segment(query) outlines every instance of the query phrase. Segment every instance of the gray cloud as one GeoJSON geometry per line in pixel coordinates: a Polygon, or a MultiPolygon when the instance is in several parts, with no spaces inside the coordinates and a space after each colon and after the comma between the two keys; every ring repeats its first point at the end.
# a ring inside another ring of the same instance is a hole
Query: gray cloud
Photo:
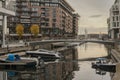
{"type": "Polygon", "coordinates": [[[85,27],[87,28],[83,27],[80,27],[79,34],[84,34],[85,33],[85,29],[86,29],[88,33],[98,33],[102,32],[103,33],[107,33],[108,30],[107,27],[97,27],[99,28],[91,27],[85,27]]]}
{"type": "Polygon", "coordinates": [[[70,4],[76,11],[77,12],[79,13],[81,17],[79,23],[79,28],[80,26],[79,30],[79,34],[85,33],[84,32],[85,28],[87,29],[89,33],[101,33],[99,32],[107,33],[107,19],[109,16],[109,10],[114,3],[115,0],[67,0],[70,4]]]}
{"type": "Polygon", "coordinates": [[[93,15],[88,17],[92,18],[98,18],[102,16],[103,15],[93,15]]]}

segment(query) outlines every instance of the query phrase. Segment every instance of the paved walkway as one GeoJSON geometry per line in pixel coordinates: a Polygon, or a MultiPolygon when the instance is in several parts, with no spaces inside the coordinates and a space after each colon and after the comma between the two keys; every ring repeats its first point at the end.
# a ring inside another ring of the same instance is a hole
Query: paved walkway
{"type": "Polygon", "coordinates": [[[114,49],[112,49],[111,54],[117,62],[120,62],[120,52],[119,52],[114,49]]]}
{"type": "Polygon", "coordinates": [[[114,49],[111,51],[111,55],[115,58],[113,59],[116,59],[117,63],[116,68],[116,72],[113,76],[111,75],[112,76],[112,80],[120,80],[120,52],[114,49]]]}
{"type": "MultiPolygon", "coordinates": [[[[21,56],[23,56],[25,55],[25,52],[20,52],[18,53],[13,53],[21,56]]],[[[0,58],[6,58],[7,56],[7,54],[0,56],[0,58]]]]}
{"type": "Polygon", "coordinates": [[[3,55],[9,52],[10,53],[16,52],[29,50],[30,47],[25,46],[23,43],[17,43],[15,44],[11,44],[7,45],[6,44],[4,48],[0,48],[0,55],[3,55]]]}
{"type": "MultiPolygon", "coordinates": [[[[113,75],[112,80],[120,80],[120,65],[119,62],[116,66],[116,73],[113,75]]],[[[112,75],[111,74],[111,76],[112,76],[112,75]]]]}
{"type": "Polygon", "coordinates": [[[23,43],[13,43],[11,44],[5,45],[5,49],[8,45],[10,47],[14,47],[25,46],[25,44],[23,43]]]}

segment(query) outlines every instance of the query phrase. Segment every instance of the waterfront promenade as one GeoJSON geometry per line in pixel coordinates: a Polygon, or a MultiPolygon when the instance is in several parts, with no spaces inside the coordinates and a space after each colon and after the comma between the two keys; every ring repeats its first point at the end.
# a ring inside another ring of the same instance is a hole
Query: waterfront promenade
{"type": "Polygon", "coordinates": [[[114,41],[110,41],[96,40],[88,39],[90,40],[83,40],[69,39],[67,40],[64,39],[60,40],[48,40],[36,41],[26,42],[26,44],[24,43],[14,43],[6,45],[4,48],[0,48],[0,53],[3,54],[9,52],[19,52],[29,50],[31,50],[32,47],[35,47],[40,45],[44,45],[50,43],[59,43],[60,42],[69,43],[73,42],[71,43],[77,43],[75,42],[82,44],[80,43],[89,42],[97,43],[108,44],[114,44],[114,41]]]}
{"type": "Polygon", "coordinates": [[[25,54],[25,51],[32,50],[41,49],[39,48],[44,49],[48,49],[49,50],[50,49],[51,51],[52,47],[51,45],[55,43],[60,43],[57,45],[62,45],[64,47],[69,47],[67,48],[73,47],[79,45],[81,45],[85,42],[79,42],[78,44],[74,43],[69,43],[59,42],[55,42],[43,41],[45,42],[41,41],[40,40],[40,44],[36,44],[36,41],[35,43],[31,45],[32,44],[27,43],[27,45],[24,43],[19,43],[6,45],[4,48],[0,48],[0,56],[7,55],[5,54],[12,53],[16,53],[22,56],[23,55],[25,54]]]}

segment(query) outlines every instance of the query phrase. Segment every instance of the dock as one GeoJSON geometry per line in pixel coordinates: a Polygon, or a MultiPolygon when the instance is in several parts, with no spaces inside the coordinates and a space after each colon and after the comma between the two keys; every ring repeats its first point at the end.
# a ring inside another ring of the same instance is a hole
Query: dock
{"type": "Polygon", "coordinates": [[[25,68],[30,67],[36,67],[37,63],[38,62],[34,59],[24,57],[20,57],[19,55],[14,54],[10,54],[7,56],[8,55],[0,57],[0,70],[2,68],[6,69],[4,68],[9,69],[15,68],[14,69],[20,68],[24,68],[27,67],[25,68]]]}
{"type": "Polygon", "coordinates": [[[22,60],[21,61],[17,61],[9,63],[5,63],[4,61],[4,63],[0,63],[0,68],[7,69],[14,69],[12,68],[16,69],[20,69],[24,68],[35,67],[36,63],[35,61],[29,60],[24,60],[26,61],[22,60]]]}

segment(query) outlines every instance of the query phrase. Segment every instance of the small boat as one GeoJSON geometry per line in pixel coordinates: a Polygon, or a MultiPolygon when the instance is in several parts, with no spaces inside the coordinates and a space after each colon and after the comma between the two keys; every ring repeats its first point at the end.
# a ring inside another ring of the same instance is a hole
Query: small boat
{"type": "Polygon", "coordinates": [[[106,71],[103,71],[99,69],[96,69],[96,74],[102,75],[106,75],[106,71]]]}
{"type": "Polygon", "coordinates": [[[36,57],[36,58],[40,57],[42,60],[47,61],[51,60],[60,59],[61,58],[61,54],[59,52],[51,51],[43,49],[39,49],[35,51],[26,51],[26,55],[32,57],[36,57]]]}
{"type": "Polygon", "coordinates": [[[115,72],[116,70],[116,64],[110,64],[108,63],[106,58],[98,58],[97,60],[96,58],[96,63],[92,63],[92,68],[97,69],[104,70],[102,71],[115,72]]]}
{"type": "Polygon", "coordinates": [[[97,58],[95,62],[92,62],[92,67],[95,67],[93,68],[97,67],[93,65],[98,64],[103,64],[107,63],[107,59],[105,58],[97,58]]]}
{"type": "Polygon", "coordinates": [[[7,66],[8,68],[15,67],[13,68],[18,67],[37,67],[40,62],[39,61],[37,58],[33,58],[21,57],[19,55],[15,54],[8,54],[7,57],[1,58],[0,59],[0,67],[2,67],[3,65],[3,67],[7,66]]]}
{"type": "Polygon", "coordinates": [[[109,72],[116,72],[116,64],[94,64],[93,63],[92,68],[98,69],[109,72]]]}

